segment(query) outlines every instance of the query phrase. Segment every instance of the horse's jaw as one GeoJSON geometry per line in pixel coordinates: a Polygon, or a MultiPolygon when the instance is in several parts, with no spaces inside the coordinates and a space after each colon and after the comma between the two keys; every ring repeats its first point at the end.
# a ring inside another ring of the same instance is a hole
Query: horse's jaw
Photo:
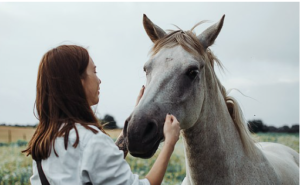
{"type": "Polygon", "coordinates": [[[160,142],[161,141],[157,141],[153,146],[152,148],[151,148],[147,151],[136,151],[128,150],[129,152],[132,156],[144,159],[148,159],[152,157],[156,152],[159,146],[160,142]]]}

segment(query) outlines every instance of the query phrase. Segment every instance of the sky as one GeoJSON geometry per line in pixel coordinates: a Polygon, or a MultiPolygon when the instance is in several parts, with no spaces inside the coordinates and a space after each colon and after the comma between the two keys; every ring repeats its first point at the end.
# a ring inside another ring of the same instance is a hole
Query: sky
{"type": "Polygon", "coordinates": [[[25,125],[39,123],[33,114],[36,91],[36,82],[38,66],[42,57],[48,50],[63,44],[75,44],[87,48],[97,67],[98,75],[102,82],[100,86],[100,102],[93,109],[98,117],[102,117],[106,114],[113,115],[119,127],[123,127],[124,122],[134,108],[137,96],[141,88],[147,81],[142,67],[149,58],[149,52],[153,44],[145,32],[142,23],[143,14],[147,15],[153,22],[164,30],[175,29],[174,24],[185,30],[189,30],[197,23],[203,20],[210,21],[197,27],[194,31],[199,34],[208,27],[218,21],[225,14],[225,20],[222,30],[211,49],[226,68],[224,72],[216,68],[217,75],[226,89],[239,89],[229,94],[237,99],[243,111],[246,120],[260,119],[267,125],[278,126],[299,124],[299,2],[285,3],[238,2],[230,3],[206,3],[202,2],[182,3],[139,2],[131,3],[127,2],[115,3],[94,2],[86,3],[61,3],[57,2],[47,3],[8,3],[0,2],[0,123],[25,125]]]}

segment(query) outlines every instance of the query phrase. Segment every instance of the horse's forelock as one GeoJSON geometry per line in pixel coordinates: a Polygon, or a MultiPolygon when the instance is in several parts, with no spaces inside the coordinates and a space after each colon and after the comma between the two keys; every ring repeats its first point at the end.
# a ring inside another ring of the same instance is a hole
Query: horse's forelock
{"type": "Polygon", "coordinates": [[[203,47],[195,34],[192,30],[184,31],[180,29],[180,28],[176,26],[179,30],[169,30],[169,33],[162,38],[156,41],[151,51],[152,55],[152,56],[156,54],[163,48],[171,48],[178,45],[182,46],[186,51],[194,55],[198,56],[202,56],[205,52],[203,47]]]}

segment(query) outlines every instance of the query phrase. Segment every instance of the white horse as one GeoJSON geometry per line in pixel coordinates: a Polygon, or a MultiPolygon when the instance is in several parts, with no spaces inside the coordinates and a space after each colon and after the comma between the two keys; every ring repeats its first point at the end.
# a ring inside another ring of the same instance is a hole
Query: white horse
{"type": "Polygon", "coordinates": [[[252,139],[246,126],[239,105],[232,97],[227,96],[226,91],[216,76],[214,69],[214,63],[221,64],[209,49],[214,42],[221,30],[225,16],[218,22],[197,36],[192,31],[198,24],[188,31],[176,30],[167,34],[144,15],[144,27],[148,35],[153,42],[152,55],[149,61],[145,63],[144,68],[147,78],[146,88],[144,94],[139,104],[126,122],[124,132],[125,140],[130,153],[135,157],[148,158],[154,154],[163,138],[163,125],[165,116],[168,112],[176,116],[180,123],[184,140],[186,163],[186,176],[182,184],[236,184],[240,185],[267,184],[284,184],[288,185],[299,184],[299,153],[286,146],[274,143],[255,143],[252,139]]]}

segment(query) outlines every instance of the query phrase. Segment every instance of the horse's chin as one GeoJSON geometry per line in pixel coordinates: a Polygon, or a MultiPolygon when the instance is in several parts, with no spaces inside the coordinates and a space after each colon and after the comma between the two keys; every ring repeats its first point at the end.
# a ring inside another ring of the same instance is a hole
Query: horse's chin
{"type": "Polygon", "coordinates": [[[140,151],[142,152],[138,151],[139,152],[135,151],[130,151],[129,149],[130,154],[135,157],[146,159],[148,159],[152,157],[154,155],[158,148],[160,143],[163,139],[159,139],[151,148],[146,151],[140,151]]]}
{"type": "Polygon", "coordinates": [[[152,150],[155,152],[147,153],[140,154],[136,153],[137,154],[133,153],[130,153],[131,155],[138,158],[147,159],[151,158],[154,154],[155,154],[156,150],[152,150]]]}

